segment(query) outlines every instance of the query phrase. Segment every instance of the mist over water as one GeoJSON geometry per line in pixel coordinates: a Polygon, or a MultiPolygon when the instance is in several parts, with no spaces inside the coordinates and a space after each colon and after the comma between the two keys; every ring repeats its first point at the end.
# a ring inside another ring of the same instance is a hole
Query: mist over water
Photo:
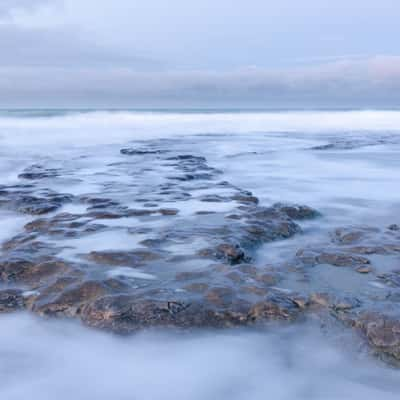
{"type": "MultiPolygon", "coordinates": [[[[390,224],[400,213],[398,189],[400,182],[400,111],[350,111],[346,112],[215,113],[103,112],[56,114],[33,116],[11,114],[0,116],[0,184],[18,183],[18,174],[33,163],[64,171],[64,176],[43,182],[46,188],[78,195],[103,193],[129,207],[134,206],[134,199],[125,187],[149,191],[169,171],[153,165],[137,165],[137,173],[129,175],[119,150],[127,146],[139,147],[150,140],[160,141],[183,152],[207,157],[208,164],[223,171],[224,179],[255,194],[263,206],[285,201],[310,205],[322,212],[323,218],[303,225],[304,234],[289,240],[262,246],[256,254],[256,263],[262,265],[284,260],[305,243],[316,243],[334,227],[355,224],[390,224]],[[340,145],[320,152],[311,149],[333,143],[340,145]],[[343,150],[343,140],[350,141],[350,146],[343,150]],[[154,167],[154,171],[142,172],[148,166],[154,167]]],[[[313,323],[288,327],[273,326],[261,331],[196,332],[189,334],[146,332],[125,339],[87,329],[75,323],[42,320],[23,314],[0,316],[0,398],[5,400],[46,399],[187,400],[213,399],[352,400],[399,399],[400,374],[359,350],[359,342],[349,333],[335,332],[325,335],[313,323]]],[[[79,253],[109,249],[127,249],[152,236],[144,231],[134,238],[128,228],[142,224],[139,218],[101,221],[111,230],[65,241],[66,248],[61,256],[73,261],[79,253]]],[[[336,273],[335,279],[327,268],[306,285],[330,290],[355,291],[344,270],[336,273]]],[[[16,234],[33,218],[1,210],[0,244],[16,234]]],[[[207,211],[207,205],[193,199],[165,204],[180,209],[180,222],[189,223],[195,211],[207,211]]],[[[103,271],[110,276],[130,274],[132,278],[152,281],[163,278],[164,271],[130,270],[119,267],[103,271]]],[[[169,249],[177,255],[184,254],[187,247],[200,248],[205,244],[195,242],[178,243],[169,249]]],[[[154,218],[144,227],[150,231],[164,228],[165,222],[154,218]]],[[[61,208],[62,212],[79,212],[80,205],[70,204],[61,208]]],[[[229,212],[229,203],[216,203],[211,206],[229,212]]],[[[282,289],[294,289],[283,280],[282,289]]],[[[198,194],[207,194],[207,189],[199,188],[198,194]]]]}
{"type": "Polygon", "coordinates": [[[295,326],[258,331],[200,332],[191,334],[175,335],[157,332],[145,332],[129,338],[121,338],[87,330],[75,324],[57,321],[41,321],[26,315],[14,315],[0,317],[0,367],[1,397],[8,400],[23,400],[27,398],[49,400],[56,398],[61,400],[112,399],[124,400],[139,399],[193,400],[212,399],[250,399],[259,400],[269,398],[280,400],[306,399],[343,400],[373,399],[396,400],[400,389],[399,372],[385,367],[367,358],[356,356],[356,349],[338,349],[337,343],[330,342],[313,327],[295,326]]]}

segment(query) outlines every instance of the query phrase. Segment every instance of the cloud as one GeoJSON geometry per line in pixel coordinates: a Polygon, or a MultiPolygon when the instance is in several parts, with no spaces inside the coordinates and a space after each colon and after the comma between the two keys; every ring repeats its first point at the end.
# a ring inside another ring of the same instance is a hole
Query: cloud
{"type": "MultiPolygon", "coordinates": [[[[13,12],[17,10],[21,10],[30,11],[34,10],[36,7],[53,3],[49,0],[1,0],[0,5],[0,15],[9,15],[13,12]]],[[[59,0],[54,0],[57,1],[59,0]]]]}
{"type": "Polygon", "coordinates": [[[121,65],[139,68],[145,67],[150,68],[158,64],[155,60],[134,54],[134,50],[123,52],[118,51],[109,46],[96,42],[82,33],[79,28],[68,27],[52,28],[22,28],[16,29],[14,25],[9,23],[0,25],[0,48],[4,56],[0,60],[0,67],[13,66],[17,68],[22,67],[61,67],[68,68],[107,65],[117,66],[121,65]]]}
{"type": "Polygon", "coordinates": [[[384,106],[400,104],[400,57],[386,57],[382,56],[360,60],[341,61],[308,67],[271,70],[266,69],[250,68],[220,72],[202,70],[194,71],[139,71],[135,69],[111,66],[76,68],[40,66],[36,68],[3,66],[0,70],[0,103],[4,108],[11,99],[14,104],[26,105],[35,94],[39,93],[42,105],[70,106],[74,104],[89,106],[159,106],[163,105],[196,106],[225,104],[230,105],[306,106],[384,106]]]}
{"type": "Polygon", "coordinates": [[[209,0],[193,5],[182,0],[171,0],[167,6],[159,0],[149,0],[146,4],[122,0],[111,3],[107,0],[1,0],[0,8],[0,107],[25,106],[171,106],[243,105],[256,106],[344,106],[384,105],[395,106],[399,104],[399,59],[396,55],[398,23],[392,18],[397,6],[390,0],[381,0],[379,8],[375,0],[357,0],[349,7],[341,0],[329,6],[329,12],[323,12],[318,0],[305,0],[302,6],[293,7],[292,0],[283,0],[279,5],[259,0],[250,0],[251,8],[241,3],[232,9],[228,0],[222,0],[217,5],[209,0]],[[356,21],[363,22],[355,30],[356,21]],[[363,4],[362,13],[357,5],[363,4]],[[393,56],[376,56],[386,53],[393,56]]]}

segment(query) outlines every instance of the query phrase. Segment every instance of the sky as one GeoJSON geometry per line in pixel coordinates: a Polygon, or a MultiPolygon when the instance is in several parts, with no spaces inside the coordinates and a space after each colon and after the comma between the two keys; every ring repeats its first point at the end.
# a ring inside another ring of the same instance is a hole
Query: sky
{"type": "Polygon", "coordinates": [[[0,0],[0,108],[73,107],[132,108],[207,107],[292,107],[297,108],[400,107],[400,2],[396,0],[273,0],[112,0],[0,0]]]}

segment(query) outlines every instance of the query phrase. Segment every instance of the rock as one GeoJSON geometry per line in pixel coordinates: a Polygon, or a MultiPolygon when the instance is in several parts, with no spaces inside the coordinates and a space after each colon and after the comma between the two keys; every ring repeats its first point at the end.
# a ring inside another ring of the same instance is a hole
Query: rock
{"type": "Polygon", "coordinates": [[[250,264],[242,264],[237,267],[237,270],[244,274],[249,276],[253,278],[256,278],[258,273],[258,268],[250,264]]]}
{"type": "Polygon", "coordinates": [[[388,254],[390,249],[382,246],[356,246],[348,249],[348,251],[353,253],[366,255],[381,254],[388,254]]]}
{"type": "Polygon", "coordinates": [[[205,278],[209,278],[210,273],[207,271],[186,271],[184,272],[180,272],[176,274],[175,279],[178,281],[185,281],[199,279],[205,278]]]}
{"type": "Polygon", "coordinates": [[[214,202],[216,203],[227,202],[229,199],[226,198],[218,195],[206,195],[201,197],[200,201],[204,202],[208,202],[212,203],[214,202]]]}
{"type": "Polygon", "coordinates": [[[7,241],[3,242],[2,247],[3,250],[8,251],[18,249],[18,248],[27,244],[34,241],[37,237],[37,235],[35,234],[29,234],[23,233],[18,235],[7,241]]]}
{"type": "Polygon", "coordinates": [[[55,211],[60,208],[63,202],[59,200],[50,199],[42,198],[31,196],[23,196],[16,201],[16,210],[23,213],[35,215],[39,215],[49,213],[55,211]]]}
{"type": "Polygon", "coordinates": [[[254,237],[249,239],[265,242],[292,237],[297,233],[301,232],[300,226],[295,223],[284,213],[277,209],[272,207],[270,208],[255,207],[246,214],[246,218],[252,229],[247,231],[254,237]]]}
{"type": "Polygon", "coordinates": [[[390,224],[392,225],[388,226],[388,230],[394,231],[398,231],[400,230],[400,226],[396,224],[390,224]]]}
{"type": "Polygon", "coordinates": [[[359,300],[354,298],[355,299],[341,299],[337,301],[332,305],[332,309],[337,312],[345,312],[355,308],[359,307],[361,303],[360,302],[359,300]]]}
{"type": "Polygon", "coordinates": [[[370,262],[367,258],[340,253],[323,253],[317,256],[316,260],[318,264],[327,264],[340,267],[344,266],[348,266],[363,265],[370,264],[370,262]]]}
{"type": "Polygon", "coordinates": [[[245,195],[239,194],[231,197],[231,199],[243,204],[249,204],[247,203],[253,204],[257,204],[259,203],[259,199],[257,197],[250,195],[245,195]]]}
{"type": "Polygon", "coordinates": [[[290,205],[281,203],[277,203],[272,206],[280,212],[286,214],[289,218],[297,220],[312,219],[320,216],[320,213],[314,209],[308,206],[304,205],[290,205]]]}
{"type": "Polygon", "coordinates": [[[358,317],[354,322],[354,326],[364,334],[369,344],[380,354],[392,357],[400,361],[400,321],[378,313],[365,313],[358,317]]]}
{"type": "Polygon", "coordinates": [[[184,286],[184,290],[185,290],[189,292],[202,293],[206,292],[209,288],[209,285],[205,283],[194,283],[184,286]]]}
{"type": "Polygon", "coordinates": [[[21,173],[17,176],[21,179],[34,180],[38,180],[48,178],[53,178],[58,176],[60,172],[56,169],[52,168],[46,168],[40,165],[36,164],[33,165],[27,168],[21,173]]]}
{"type": "Polygon", "coordinates": [[[156,149],[157,150],[145,149],[125,148],[124,148],[120,150],[120,153],[124,155],[131,155],[129,156],[137,155],[141,156],[142,155],[150,155],[161,154],[167,152],[166,150],[162,150],[156,149]]]}
{"type": "Polygon", "coordinates": [[[296,256],[303,264],[313,266],[320,264],[326,264],[339,267],[352,266],[362,266],[369,265],[370,261],[366,257],[357,256],[341,252],[322,252],[319,250],[306,249],[302,249],[296,252],[296,256]]]}
{"type": "Polygon", "coordinates": [[[379,275],[378,278],[386,284],[393,287],[400,287],[400,270],[395,270],[390,272],[379,275]]]}
{"type": "Polygon", "coordinates": [[[109,288],[101,281],[87,281],[77,285],[77,286],[63,291],[57,298],[49,302],[41,296],[35,302],[32,307],[33,311],[41,315],[64,316],[73,317],[80,313],[81,307],[110,292],[109,288]]]}
{"type": "Polygon", "coordinates": [[[6,313],[15,311],[24,308],[24,298],[21,290],[15,289],[7,289],[5,290],[0,290],[0,313],[6,313]]]}
{"type": "Polygon", "coordinates": [[[221,244],[217,247],[216,252],[217,258],[222,258],[226,259],[229,263],[234,264],[241,263],[239,262],[243,262],[246,260],[246,256],[244,252],[240,247],[239,245],[233,245],[228,243],[224,243],[222,244],[221,244]]]}
{"type": "Polygon", "coordinates": [[[72,268],[64,262],[59,260],[55,260],[38,262],[21,258],[22,259],[13,259],[0,263],[0,277],[2,281],[9,282],[29,283],[31,285],[39,285],[45,281],[46,281],[55,275],[63,274],[72,271],[72,268]]]}
{"type": "Polygon", "coordinates": [[[367,274],[371,272],[373,270],[369,267],[360,267],[356,269],[357,272],[363,274],[367,274]]]}
{"type": "Polygon", "coordinates": [[[353,244],[358,242],[365,236],[365,232],[361,230],[354,230],[351,228],[339,228],[334,231],[334,239],[337,243],[342,244],[348,245],[349,244],[353,244]]]}
{"type": "Polygon", "coordinates": [[[82,319],[87,325],[124,334],[151,327],[178,328],[215,327],[227,327],[245,324],[247,320],[247,313],[243,311],[219,311],[214,308],[209,308],[203,304],[199,303],[194,304],[177,301],[167,301],[147,300],[139,299],[133,296],[123,295],[117,296],[107,296],[87,305],[82,311],[82,319]]]}
{"type": "Polygon", "coordinates": [[[299,308],[297,304],[290,299],[283,296],[274,295],[269,297],[265,300],[260,302],[251,307],[249,314],[249,319],[253,321],[264,321],[278,319],[289,320],[293,320],[298,316],[299,312],[299,308]]]}
{"type": "Polygon", "coordinates": [[[219,306],[229,305],[232,301],[234,295],[234,291],[230,288],[226,287],[217,287],[210,289],[206,294],[206,298],[209,302],[219,306]]]}
{"type": "Polygon", "coordinates": [[[226,275],[227,278],[236,283],[241,283],[245,282],[245,280],[241,274],[236,271],[232,271],[226,275]]]}
{"type": "Polygon", "coordinates": [[[240,290],[245,293],[250,294],[251,294],[262,297],[266,296],[268,294],[268,290],[265,290],[267,289],[256,286],[242,286],[240,290]]]}
{"type": "Polygon", "coordinates": [[[260,282],[268,286],[272,286],[277,284],[279,280],[277,276],[269,273],[264,273],[259,275],[258,275],[255,277],[256,281],[260,282]]]}
{"type": "Polygon", "coordinates": [[[311,295],[309,301],[310,305],[315,305],[317,306],[326,308],[330,306],[330,299],[328,294],[324,293],[315,293],[311,295]]]}
{"type": "Polygon", "coordinates": [[[142,265],[146,262],[160,259],[160,254],[152,251],[146,250],[136,250],[132,251],[93,251],[84,256],[89,260],[99,264],[117,266],[129,266],[134,267],[142,265]]]}
{"type": "Polygon", "coordinates": [[[306,298],[299,296],[295,296],[297,297],[292,297],[291,300],[301,309],[305,309],[309,304],[308,298],[307,300],[306,298]]]}
{"type": "Polygon", "coordinates": [[[166,216],[173,216],[178,214],[179,210],[177,209],[173,209],[161,208],[163,209],[159,209],[159,213],[166,216]]]}

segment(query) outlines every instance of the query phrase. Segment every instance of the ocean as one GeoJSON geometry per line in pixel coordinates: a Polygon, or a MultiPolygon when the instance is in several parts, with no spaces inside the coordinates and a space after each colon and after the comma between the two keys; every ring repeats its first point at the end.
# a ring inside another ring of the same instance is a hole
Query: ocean
{"type": "Polygon", "coordinates": [[[58,399],[242,399],[397,399],[400,392],[400,372],[393,366],[400,351],[400,339],[394,329],[392,342],[380,344],[360,320],[372,312],[399,321],[400,278],[399,270],[400,234],[400,110],[251,111],[227,110],[6,110],[0,111],[0,233],[0,290],[15,290],[16,306],[2,306],[0,294],[0,399],[12,400],[31,398],[58,399]],[[231,314],[226,328],[226,315],[265,301],[274,306],[275,319],[255,324],[240,324],[231,314]],[[124,295],[132,304],[128,320],[106,320],[105,314],[117,312],[110,307],[99,320],[100,300],[124,295]],[[168,304],[168,316],[154,317],[147,308],[156,304],[168,304]],[[190,314],[192,304],[210,307],[203,327],[198,321],[202,311],[190,314]],[[89,281],[95,285],[76,294],[76,288],[89,281]],[[254,219],[267,215],[264,225],[254,219]],[[317,294],[327,302],[314,301],[317,294]],[[215,325],[208,318],[212,311],[215,325]],[[360,331],[350,328],[360,324],[360,331]]]}

